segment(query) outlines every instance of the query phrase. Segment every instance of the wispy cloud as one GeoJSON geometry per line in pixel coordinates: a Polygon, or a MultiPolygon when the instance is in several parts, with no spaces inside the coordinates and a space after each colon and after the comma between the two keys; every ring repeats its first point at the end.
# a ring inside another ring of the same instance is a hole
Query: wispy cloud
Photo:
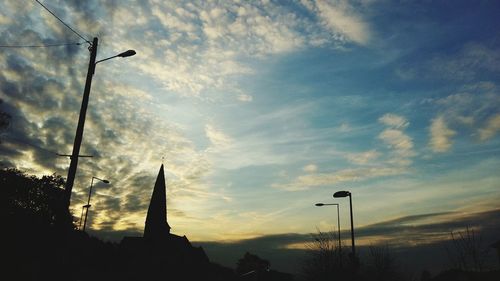
{"type": "Polygon", "coordinates": [[[394,114],[388,113],[379,118],[379,122],[389,127],[385,129],[378,135],[378,138],[384,142],[388,147],[393,155],[393,159],[391,161],[395,163],[398,163],[404,166],[411,164],[411,158],[415,156],[414,146],[412,138],[407,135],[404,131],[408,126],[409,122],[404,117],[394,114]]]}
{"type": "Polygon", "coordinates": [[[389,113],[386,114],[379,118],[379,122],[387,126],[397,129],[402,129],[406,128],[409,124],[409,122],[403,117],[395,114],[389,113]]]}
{"type": "Polygon", "coordinates": [[[480,44],[474,43],[466,44],[458,53],[450,56],[436,57],[429,62],[429,65],[433,73],[439,75],[452,79],[460,79],[471,80],[481,73],[479,71],[490,71],[498,73],[500,70],[499,63],[500,65],[500,59],[499,50],[490,48],[490,47],[480,44]]]}
{"type": "Polygon", "coordinates": [[[206,124],[205,127],[205,133],[207,137],[210,141],[214,149],[222,149],[228,147],[232,142],[231,138],[225,134],[221,131],[217,129],[211,124],[206,124]]]}
{"type": "Polygon", "coordinates": [[[471,130],[472,134],[468,135],[485,143],[496,135],[499,129],[498,109],[500,105],[500,95],[494,83],[486,82],[464,86],[464,91],[444,97],[433,102],[438,110],[438,115],[430,121],[429,134],[429,145],[432,151],[437,152],[446,152],[450,150],[453,145],[453,138],[463,137],[464,132],[471,130]]]}
{"type": "Polygon", "coordinates": [[[383,177],[388,176],[399,175],[407,172],[407,169],[399,167],[371,167],[367,168],[359,168],[345,169],[329,173],[324,173],[308,174],[299,176],[290,183],[276,183],[272,185],[273,187],[290,191],[295,191],[306,190],[314,187],[330,185],[334,185],[341,182],[360,181],[378,177],[383,177]]]}
{"type": "Polygon", "coordinates": [[[456,135],[456,131],[449,129],[446,123],[443,116],[440,116],[432,120],[430,128],[430,139],[429,143],[431,148],[434,152],[444,152],[448,151],[451,147],[453,142],[452,142],[451,138],[456,135]]]}
{"type": "Polygon", "coordinates": [[[245,102],[251,102],[253,99],[254,98],[250,95],[245,94],[241,94],[238,96],[238,100],[245,102]]]}
{"type": "Polygon", "coordinates": [[[414,79],[418,77],[424,77],[428,79],[440,79],[464,81],[470,82],[480,77],[484,72],[497,73],[500,71],[499,63],[500,59],[499,51],[496,47],[474,42],[466,44],[455,52],[443,54],[434,54],[428,59],[412,65],[405,65],[397,70],[398,75],[404,79],[414,79]]]}
{"type": "Polygon", "coordinates": [[[333,36],[341,40],[349,41],[364,45],[368,43],[370,39],[370,30],[368,25],[354,9],[348,1],[341,0],[329,1],[315,1],[303,0],[302,3],[309,9],[315,12],[327,29],[329,29],[333,36]]]}
{"type": "Polygon", "coordinates": [[[319,173],[311,173],[303,169],[307,174],[298,176],[286,183],[274,183],[271,187],[292,191],[306,190],[311,188],[329,185],[334,185],[338,183],[345,182],[361,181],[374,178],[400,175],[411,172],[408,168],[412,163],[411,158],[417,155],[413,148],[413,140],[407,135],[403,131],[409,124],[405,117],[389,113],[379,117],[379,122],[387,126],[376,138],[380,140],[387,145],[388,151],[386,156],[374,149],[368,151],[356,153],[350,153],[346,152],[342,154],[349,162],[360,166],[352,168],[340,169],[336,171],[319,173]]]}
{"type": "Polygon", "coordinates": [[[481,141],[485,141],[492,138],[493,137],[500,131],[500,114],[495,114],[497,115],[492,116],[486,123],[484,127],[478,129],[479,134],[479,138],[481,141]]]}
{"type": "Polygon", "coordinates": [[[367,164],[378,158],[381,154],[375,150],[371,150],[367,151],[358,153],[350,153],[346,156],[349,161],[355,164],[364,165],[362,164],[367,164]]]}
{"type": "Polygon", "coordinates": [[[317,171],[318,169],[317,165],[313,164],[309,164],[303,167],[303,171],[310,173],[313,173],[317,171]]]}

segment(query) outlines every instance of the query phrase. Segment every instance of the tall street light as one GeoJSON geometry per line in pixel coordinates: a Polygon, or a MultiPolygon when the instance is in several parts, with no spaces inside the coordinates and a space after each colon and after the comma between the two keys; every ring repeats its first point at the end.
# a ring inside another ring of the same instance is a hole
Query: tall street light
{"type": "MultiPolygon", "coordinates": [[[[89,192],[87,205],[84,205],[82,208],[86,208],[86,211],[84,220],[83,231],[85,231],[88,214],[89,208],[91,207],[90,202],[92,191],[93,183],[94,179],[96,179],[104,183],[108,184],[111,183],[107,180],[98,178],[93,176],[92,178],[90,187],[89,192]]],[[[83,213],[83,209],[82,210],[83,213]]]]}
{"type": "Polygon", "coordinates": [[[333,197],[336,198],[349,197],[350,209],[351,228],[351,232],[352,248],[353,261],[356,261],[355,245],[354,234],[353,219],[352,200],[351,193],[348,191],[338,191],[333,194],[333,197]]]}
{"type": "Polygon", "coordinates": [[[98,38],[94,37],[91,45],[89,48],[90,52],[91,52],[86,80],[82,102],[80,112],[78,124],[74,141],[73,151],[70,157],[71,160],[65,187],[65,203],[68,208],[70,204],[71,195],[77,168],[78,161],[81,143],[82,142],[85,120],[86,112],[87,110],[92,80],[93,75],[95,71],[96,64],[116,57],[128,57],[136,54],[135,50],[129,50],[108,58],[100,60],[96,62],[97,49],[98,45],[98,38]]]}
{"type": "Polygon", "coordinates": [[[80,230],[82,229],[81,226],[83,219],[83,215],[84,211],[87,207],[87,205],[83,205],[82,207],[81,216],[79,221],[79,225],[78,229],[80,230]]]}
{"type": "Polygon", "coordinates": [[[337,221],[338,227],[337,226],[338,232],[338,241],[339,253],[339,257],[340,267],[342,267],[342,261],[341,244],[341,240],[340,231],[341,233],[340,226],[340,221],[339,208],[339,204],[335,203],[327,203],[329,204],[321,203],[317,203],[314,205],[320,207],[323,206],[335,205],[337,208],[337,217],[338,217],[337,221]]]}

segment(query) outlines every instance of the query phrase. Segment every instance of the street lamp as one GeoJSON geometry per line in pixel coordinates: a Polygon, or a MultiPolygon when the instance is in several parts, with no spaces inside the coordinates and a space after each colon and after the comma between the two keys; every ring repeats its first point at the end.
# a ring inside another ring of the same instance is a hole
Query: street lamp
{"type": "Polygon", "coordinates": [[[77,128],[75,136],[73,150],[70,159],[70,166],[69,166],[65,189],[65,203],[69,208],[71,195],[76,173],[78,161],[81,144],[83,136],[86,112],[87,110],[92,80],[93,75],[95,71],[96,64],[116,57],[128,57],[136,54],[135,50],[129,50],[108,58],[100,60],[96,62],[97,49],[98,45],[98,38],[94,37],[90,47],[89,48],[90,52],[91,52],[86,80],[77,128]]]}
{"type": "Polygon", "coordinates": [[[104,59],[95,62],[95,64],[96,64],[110,59],[118,57],[123,57],[121,58],[133,56],[136,54],[135,50],[128,50],[126,51],[121,53],[117,55],[104,59]]]}
{"type": "Polygon", "coordinates": [[[83,219],[83,213],[86,208],[88,208],[88,205],[83,205],[82,207],[81,216],[79,221],[79,225],[78,229],[80,230],[82,229],[81,226],[83,219]]]}
{"type": "Polygon", "coordinates": [[[339,208],[339,204],[335,203],[327,203],[329,204],[321,203],[317,203],[314,205],[320,207],[324,206],[335,205],[337,208],[337,214],[338,220],[337,218],[338,230],[338,241],[339,253],[339,257],[340,267],[342,267],[342,261],[341,244],[341,240],[340,231],[341,233],[340,226],[340,221],[339,208]]]}
{"type": "Polygon", "coordinates": [[[353,220],[352,201],[351,193],[348,191],[338,191],[333,194],[333,197],[336,198],[349,197],[350,209],[351,229],[352,250],[353,260],[356,261],[355,246],[353,220]]]}
{"type": "Polygon", "coordinates": [[[92,190],[93,184],[93,180],[96,179],[106,184],[107,184],[111,183],[107,180],[101,179],[93,176],[91,180],[91,183],[89,191],[88,200],[87,204],[83,206],[82,207],[82,213],[84,207],[86,209],[85,216],[84,220],[83,231],[85,231],[88,214],[89,208],[91,207],[90,202],[92,190]]]}

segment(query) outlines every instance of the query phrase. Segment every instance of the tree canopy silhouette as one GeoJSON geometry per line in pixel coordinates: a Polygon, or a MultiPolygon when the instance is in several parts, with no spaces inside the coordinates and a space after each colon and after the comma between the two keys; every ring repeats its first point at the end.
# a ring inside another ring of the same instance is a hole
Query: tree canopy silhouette
{"type": "Polygon", "coordinates": [[[72,218],[70,213],[63,203],[64,189],[64,179],[60,176],[56,175],[46,176],[39,178],[35,176],[29,176],[16,169],[10,168],[0,170],[0,208],[2,216],[5,216],[4,221],[11,227],[20,228],[45,227],[55,227],[63,229],[74,229],[72,218]]]}
{"type": "Polygon", "coordinates": [[[238,260],[237,264],[236,271],[238,275],[242,275],[252,271],[259,271],[259,272],[268,270],[270,266],[270,262],[264,259],[262,259],[256,255],[246,252],[244,256],[240,259],[238,260]]]}

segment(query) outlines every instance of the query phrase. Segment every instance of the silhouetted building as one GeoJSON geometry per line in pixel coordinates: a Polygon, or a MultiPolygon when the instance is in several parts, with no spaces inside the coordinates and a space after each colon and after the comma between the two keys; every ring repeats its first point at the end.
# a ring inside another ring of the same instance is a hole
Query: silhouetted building
{"type": "Polygon", "coordinates": [[[164,173],[164,166],[161,165],[154,187],[145,223],[145,227],[143,237],[125,237],[120,244],[120,250],[124,259],[125,267],[125,272],[123,278],[126,280],[196,280],[199,276],[204,276],[204,280],[208,279],[210,263],[204,251],[201,247],[193,247],[186,236],[180,236],[170,233],[170,227],[167,221],[167,210],[166,189],[164,173]]]}
{"type": "Polygon", "coordinates": [[[161,165],[159,173],[156,180],[148,209],[148,212],[146,218],[144,233],[143,237],[147,239],[154,240],[163,239],[170,234],[170,227],[167,220],[166,195],[166,189],[164,173],[164,167],[165,166],[161,165]]]}

